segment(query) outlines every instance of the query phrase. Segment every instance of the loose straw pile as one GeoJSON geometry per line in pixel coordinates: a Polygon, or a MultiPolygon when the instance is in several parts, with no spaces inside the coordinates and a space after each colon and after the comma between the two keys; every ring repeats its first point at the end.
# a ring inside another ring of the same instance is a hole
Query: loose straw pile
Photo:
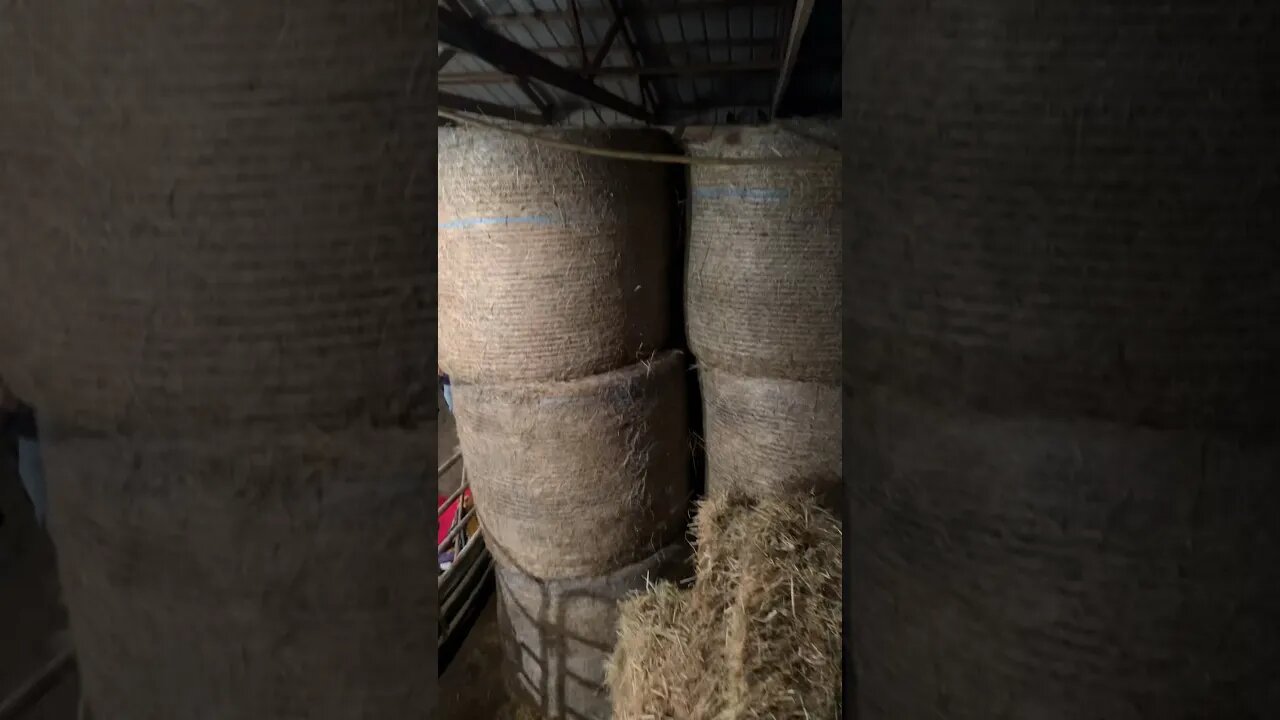
{"type": "Polygon", "coordinates": [[[696,522],[697,579],[689,591],[664,582],[625,603],[620,614],[619,638],[609,671],[615,720],[669,719],[690,720],[834,720],[840,716],[841,670],[841,529],[836,519],[809,497],[796,500],[754,500],[738,496],[706,501],[696,522]]]}

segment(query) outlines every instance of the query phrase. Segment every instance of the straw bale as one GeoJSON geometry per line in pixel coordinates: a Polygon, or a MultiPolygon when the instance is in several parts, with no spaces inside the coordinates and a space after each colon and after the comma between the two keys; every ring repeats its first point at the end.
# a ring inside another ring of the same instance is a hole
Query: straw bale
{"type": "Polygon", "coordinates": [[[51,503],[50,522],[83,692],[97,717],[148,720],[175,718],[258,720],[265,718],[411,718],[427,711],[436,652],[434,542],[428,497],[431,457],[417,432],[395,430],[277,436],[215,434],[189,440],[86,437],[43,425],[42,447],[51,503]]]}
{"type": "Polygon", "coordinates": [[[841,392],[838,385],[774,379],[742,377],[701,364],[699,371],[703,399],[708,491],[712,493],[738,491],[746,494],[790,497],[797,493],[819,493],[833,499],[839,495],[841,475],[841,392]]]}
{"type": "MultiPolygon", "coordinates": [[[[691,222],[686,267],[686,313],[690,347],[698,360],[737,374],[829,383],[839,382],[841,364],[841,204],[840,163],[837,155],[833,162],[817,167],[791,167],[775,165],[694,165],[690,174],[691,222]]],[[[830,125],[809,123],[798,126],[772,126],[726,130],[690,147],[691,154],[736,157],[783,156],[814,156],[834,143],[830,125]]]]}
{"type": "MultiPolygon", "coordinates": [[[[460,382],[571,380],[633,363],[665,347],[669,330],[672,195],[666,165],[603,158],[554,148],[511,134],[471,128],[444,128],[439,131],[439,365],[460,382]]],[[[670,138],[656,131],[560,131],[556,136],[579,144],[612,149],[669,150],[670,138]]]]}
{"type": "Polygon", "coordinates": [[[860,718],[1106,718],[1110,720],[1274,717],[1280,704],[1280,482],[1280,332],[1280,174],[1280,141],[1272,95],[1280,74],[1280,7],[1238,0],[1151,3],[976,0],[929,11],[924,1],[869,0],[852,23],[844,74],[849,216],[846,288],[846,456],[859,475],[848,482],[852,637],[860,718]]]}
{"type": "Polygon", "coordinates": [[[666,351],[653,359],[612,372],[572,381],[502,385],[455,385],[454,392],[459,443],[488,543],[500,547],[523,570],[539,578],[590,577],[647,556],[679,537],[686,522],[690,489],[683,355],[666,351]]]}
{"type": "Polygon", "coordinates": [[[396,0],[318,0],[289,4],[228,0],[212,3],[46,1],[6,5],[0,28],[0,148],[0,363],[14,392],[45,414],[103,430],[147,431],[185,426],[395,424],[431,417],[435,294],[431,248],[434,177],[421,163],[433,152],[434,126],[421,50],[434,36],[430,9],[396,0]]]}
{"type": "Polygon", "coordinates": [[[696,523],[696,582],[689,590],[665,583],[624,603],[619,619],[619,637],[608,675],[616,720],[668,719],[691,720],[769,719],[774,720],[835,720],[840,717],[841,675],[841,531],[838,521],[811,496],[792,500],[726,495],[703,502],[696,523]]]}

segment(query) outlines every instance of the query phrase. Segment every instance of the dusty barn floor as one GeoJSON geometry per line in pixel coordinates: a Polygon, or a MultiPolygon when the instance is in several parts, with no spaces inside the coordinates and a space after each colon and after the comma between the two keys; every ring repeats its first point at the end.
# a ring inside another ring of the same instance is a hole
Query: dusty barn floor
{"type": "MultiPolygon", "coordinates": [[[[47,534],[36,522],[33,510],[17,474],[15,450],[10,438],[0,438],[0,638],[0,707],[22,685],[55,657],[65,642],[66,616],[61,604],[53,546],[47,534]]],[[[77,681],[73,672],[66,675],[36,703],[18,716],[19,720],[75,720],[78,698],[77,681]]]]}

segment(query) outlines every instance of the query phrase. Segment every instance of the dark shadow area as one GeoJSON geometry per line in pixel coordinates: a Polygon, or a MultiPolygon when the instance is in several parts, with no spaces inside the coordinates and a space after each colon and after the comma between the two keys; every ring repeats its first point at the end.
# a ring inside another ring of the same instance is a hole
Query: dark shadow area
{"type": "Polygon", "coordinates": [[[690,174],[688,165],[670,165],[667,172],[673,210],[671,219],[672,225],[671,233],[673,240],[672,262],[669,271],[672,304],[670,309],[671,323],[670,347],[683,351],[686,361],[686,391],[690,454],[690,488],[693,499],[700,499],[705,493],[705,481],[703,405],[695,358],[689,346],[685,320],[685,293],[688,241],[691,223],[691,209],[689,201],[690,174]]]}
{"type": "Polygon", "coordinates": [[[18,472],[18,439],[34,440],[36,434],[34,418],[27,408],[3,417],[0,429],[0,612],[4,625],[4,641],[0,643],[0,708],[15,711],[21,720],[74,720],[78,698],[78,681],[73,664],[53,662],[66,648],[66,612],[61,603],[54,546],[47,533],[37,521],[33,506],[18,472]]]}
{"type": "Polygon", "coordinates": [[[471,634],[475,630],[480,618],[490,603],[496,586],[492,573],[482,582],[474,599],[458,614],[459,626],[439,648],[439,676],[443,678],[454,661],[459,655],[471,634]]]}
{"type": "Polygon", "coordinates": [[[515,665],[503,673],[504,677],[516,678],[518,687],[507,688],[518,700],[546,717],[584,718],[588,717],[575,708],[585,695],[607,698],[608,690],[602,683],[574,674],[568,666],[575,654],[594,653],[607,659],[612,646],[598,638],[588,638],[571,629],[574,622],[567,618],[567,608],[585,600],[602,606],[616,602],[616,598],[587,592],[558,593],[558,601],[543,584],[537,609],[526,607],[513,600],[517,594],[508,586],[500,598],[499,619],[504,647],[503,662],[515,665]],[[509,626],[508,614],[536,628],[538,648],[531,647],[518,639],[518,630],[509,626]],[[541,677],[533,679],[525,669],[527,660],[532,662],[541,677]]]}
{"type": "Polygon", "coordinates": [[[673,580],[689,576],[692,563],[686,548],[668,547],[658,554],[599,578],[540,581],[523,572],[512,581],[499,577],[499,612],[504,668],[503,674],[515,687],[506,688],[517,701],[547,717],[590,718],[607,712],[612,700],[602,678],[615,644],[618,601],[644,590],[648,581],[673,580]],[[600,667],[600,676],[584,677],[582,672],[593,672],[600,667]]]}
{"type": "Polygon", "coordinates": [[[501,711],[510,701],[500,679],[502,649],[497,610],[498,602],[497,593],[489,592],[486,599],[476,604],[478,611],[473,624],[458,635],[458,644],[446,662],[442,651],[438,701],[438,717],[450,720],[491,720],[508,717],[501,711]]]}
{"type": "Polygon", "coordinates": [[[841,94],[841,75],[840,71],[830,72],[830,68],[840,66],[842,41],[842,4],[836,0],[818,0],[814,6],[798,48],[796,66],[779,105],[778,116],[784,118],[840,114],[842,105],[841,94]],[[823,68],[815,73],[812,68],[823,68]]]}

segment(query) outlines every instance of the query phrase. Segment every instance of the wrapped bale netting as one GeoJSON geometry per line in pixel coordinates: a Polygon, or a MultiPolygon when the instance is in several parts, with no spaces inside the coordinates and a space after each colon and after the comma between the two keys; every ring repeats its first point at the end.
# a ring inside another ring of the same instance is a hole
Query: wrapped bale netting
{"type": "Polygon", "coordinates": [[[712,493],[736,492],[756,496],[790,497],[797,493],[817,493],[832,501],[839,495],[841,474],[841,393],[838,385],[774,379],[742,377],[702,365],[699,372],[705,409],[704,418],[707,459],[707,490],[712,493]]]}
{"type": "Polygon", "coordinates": [[[422,165],[432,152],[436,120],[426,103],[430,73],[421,71],[421,47],[431,39],[429,8],[388,0],[355,3],[311,0],[279,7],[252,0],[170,4],[52,0],[5,7],[0,25],[0,214],[0,361],[14,390],[47,415],[106,430],[259,422],[337,427],[352,422],[390,423],[430,415],[432,338],[421,331],[434,321],[434,260],[429,252],[434,178],[422,165]]]}
{"type": "MultiPolygon", "coordinates": [[[[439,364],[461,382],[566,380],[603,372],[637,361],[665,347],[669,326],[670,192],[667,186],[668,169],[660,164],[609,159],[555,148],[510,134],[466,128],[439,130],[438,257],[440,270],[439,364]]],[[[651,131],[563,131],[559,138],[599,148],[671,152],[668,135],[651,131]]]]}
{"type": "Polygon", "coordinates": [[[841,232],[840,162],[833,125],[810,123],[727,130],[690,147],[691,154],[736,157],[830,157],[830,162],[821,166],[741,165],[693,165],[690,178],[691,222],[686,270],[686,312],[690,347],[699,361],[736,374],[833,383],[840,380],[841,232]]]}
{"type": "Polygon", "coordinates": [[[426,713],[436,653],[432,531],[428,499],[430,460],[417,433],[394,430],[302,435],[265,439],[222,434],[185,441],[151,441],[79,437],[46,426],[43,446],[52,503],[51,524],[84,696],[97,718],[169,718],[411,718],[426,713]]]}
{"type": "Polygon", "coordinates": [[[685,524],[689,498],[688,449],[683,355],[670,351],[621,370],[574,381],[504,385],[457,385],[454,389],[459,440],[488,544],[498,547],[522,570],[540,578],[592,577],[645,557],[679,537],[685,524]]]}
{"type": "Polygon", "coordinates": [[[1274,398],[1280,397],[1278,190],[1280,139],[1262,87],[1275,87],[1278,14],[1249,2],[1136,4],[978,0],[935,12],[920,2],[870,2],[860,8],[846,69],[851,168],[846,189],[857,220],[848,286],[851,403],[845,427],[850,465],[860,474],[850,486],[850,617],[861,718],[1236,718],[1273,716],[1280,701],[1280,532],[1280,450],[1274,398]]]}
{"type": "Polygon", "coordinates": [[[681,580],[690,574],[688,545],[677,543],[634,563],[595,577],[564,580],[544,580],[523,573],[499,553],[496,574],[500,605],[500,623],[504,656],[504,680],[516,701],[544,720],[607,720],[610,716],[611,701],[605,683],[606,668],[617,637],[618,604],[628,596],[645,590],[652,582],[681,580]]]}

